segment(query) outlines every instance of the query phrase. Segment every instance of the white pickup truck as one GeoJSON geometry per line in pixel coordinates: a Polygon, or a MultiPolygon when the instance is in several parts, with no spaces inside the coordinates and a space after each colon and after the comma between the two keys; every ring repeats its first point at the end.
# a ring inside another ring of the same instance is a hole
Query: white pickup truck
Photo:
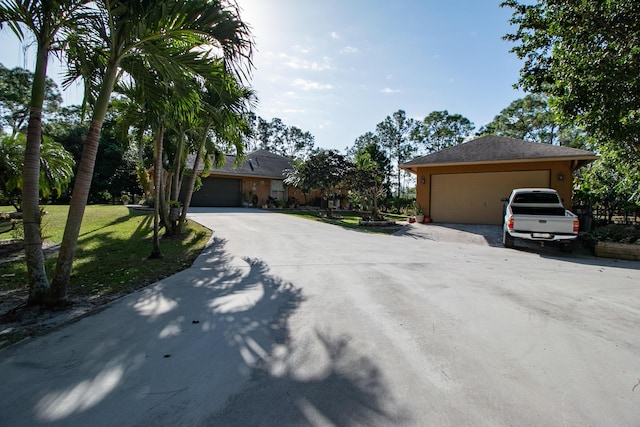
{"type": "Polygon", "coordinates": [[[570,211],[565,209],[559,196],[555,190],[547,188],[521,188],[513,190],[509,198],[503,200],[507,202],[504,211],[503,234],[503,246],[510,248],[514,246],[515,238],[544,242],[557,242],[563,245],[562,249],[568,252],[573,251],[574,243],[579,231],[579,222],[577,216],[570,211]]]}

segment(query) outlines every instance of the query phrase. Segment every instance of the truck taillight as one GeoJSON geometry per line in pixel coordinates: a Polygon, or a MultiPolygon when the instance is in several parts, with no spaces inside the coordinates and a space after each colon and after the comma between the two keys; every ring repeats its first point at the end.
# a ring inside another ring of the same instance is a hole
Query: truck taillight
{"type": "Polygon", "coordinates": [[[507,222],[507,228],[511,230],[515,229],[514,228],[514,220],[513,218],[509,218],[507,222]]]}
{"type": "Polygon", "coordinates": [[[574,220],[573,223],[573,231],[574,233],[578,233],[579,231],[579,220],[574,220]]]}

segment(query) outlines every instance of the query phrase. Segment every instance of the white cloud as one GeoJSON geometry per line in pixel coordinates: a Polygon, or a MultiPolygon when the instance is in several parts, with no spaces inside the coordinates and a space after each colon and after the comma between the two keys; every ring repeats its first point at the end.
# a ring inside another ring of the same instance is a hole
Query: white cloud
{"type": "Polygon", "coordinates": [[[387,80],[391,80],[393,77],[393,75],[392,74],[388,74],[386,77],[387,80]]]}
{"type": "Polygon", "coordinates": [[[333,87],[329,84],[323,84],[318,82],[297,78],[292,83],[292,85],[306,91],[311,90],[327,90],[333,87]]]}
{"type": "Polygon", "coordinates": [[[297,51],[304,54],[308,54],[310,51],[310,49],[302,46],[300,45],[293,45],[292,48],[295,51],[297,51]]]}
{"type": "Polygon", "coordinates": [[[306,111],[303,109],[283,109],[285,110],[281,110],[285,113],[295,113],[295,114],[299,113],[303,113],[306,111]]]}
{"type": "Polygon", "coordinates": [[[298,70],[303,70],[322,71],[335,69],[334,68],[331,63],[332,59],[326,56],[321,59],[321,61],[314,61],[286,54],[287,53],[281,53],[277,55],[278,60],[284,65],[290,68],[298,70]]]}
{"type": "Polygon", "coordinates": [[[358,49],[354,47],[350,46],[343,47],[340,51],[341,54],[354,54],[358,52],[358,49]]]}
{"type": "Polygon", "coordinates": [[[389,94],[399,93],[400,91],[400,90],[388,88],[385,88],[381,90],[382,93],[389,94]]]}
{"type": "Polygon", "coordinates": [[[332,32],[331,35],[332,38],[336,40],[341,39],[341,35],[340,34],[336,32],[332,32]]]}

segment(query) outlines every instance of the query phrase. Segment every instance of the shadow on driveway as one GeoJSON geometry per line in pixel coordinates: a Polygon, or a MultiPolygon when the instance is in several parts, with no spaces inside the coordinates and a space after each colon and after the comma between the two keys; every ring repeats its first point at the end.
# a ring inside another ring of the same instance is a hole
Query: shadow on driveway
{"type": "Polygon", "coordinates": [[[304,301],[301,289],[271,273],[268,265],[259,259],[233,257],[225,249],[226,241],[215,238],[192,267],[114,303],[101,312],[44,336],[3,350],[0,359],[0,425],[32,425],[39,424],[73,426],[99,425],[209,425],[207,419],[224,420],[223,425],[300,425],[308,423],[309,417],[330,421],[335,425],[365,425],[396,424],[398,409],[388,410],[390,400],[381,373],[372,360],[347,346],[348,338],[316,334],[329,357],[325,375],[313,378],[300,377],[294,374],[300,363],[313,364],[315,355],[291,357],[295,350],[290,343],[289,318],[304,301]],[[238,406],[243,396],[248,397],[247,405],[238,406]]]}

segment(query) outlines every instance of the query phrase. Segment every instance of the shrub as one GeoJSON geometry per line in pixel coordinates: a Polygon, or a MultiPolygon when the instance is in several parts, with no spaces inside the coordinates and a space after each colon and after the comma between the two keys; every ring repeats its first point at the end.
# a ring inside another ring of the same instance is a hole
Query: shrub
{"type": "Polygon", "coordinates": [[[636,225],[610,224],[604,226],[598,227],[593,230],[592,231],[581,236],[582,240],[592,249],[595,248],[596,243],[600,241],[605,242],[625,243],[630,244],[636,244],[640,245],[640,226],[636,225]]]}

